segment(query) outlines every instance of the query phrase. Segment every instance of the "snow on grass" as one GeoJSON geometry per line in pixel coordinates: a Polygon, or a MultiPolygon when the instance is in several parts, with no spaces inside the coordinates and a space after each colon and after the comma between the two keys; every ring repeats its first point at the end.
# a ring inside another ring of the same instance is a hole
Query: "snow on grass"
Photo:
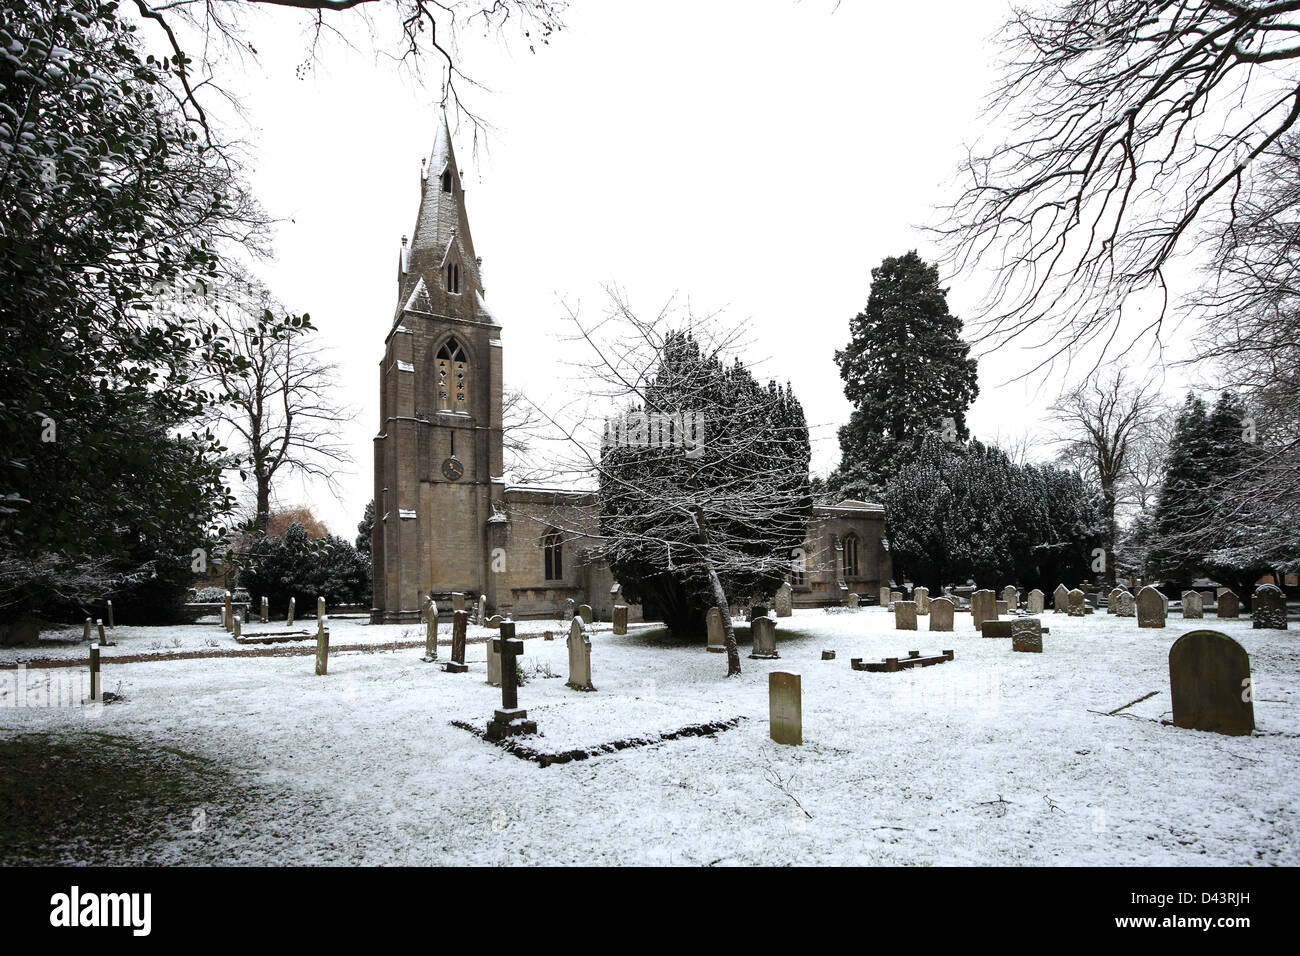
{"type": "MultiPolygon", "coordinates": [[[[0,738],[23,732],[108,733],[193,753],[277,799],[249,815],[212,811],[212,824],[198,836],[180,828],[165,856],[198,862],[283,863],[1053,864],[1300,863],[1295,805],[1300,794],[1300,649],[1295,631],[1253,631],[1248,620],[1170,621],[1169,628],[1139,630],[1133,618],[1044,614],[1044,654],[1015,654],[1008,639],[982,639],[960,612],[953,633],[895,632],[891,613],[872,607],[850,615],[803,611],[778,622],[779,661],[743,660],[743,676],[725,679],[725,656],[666,641],[656,628],[593,636],[593,694],[568,689],[564,622],[520,622],[526,675],[518,700],[545,736],[522,740],[547,753],[664,733],[687,725],[738,716],[748,718],[714,737],[690,737],[544,768],[506,753],[449,722],[487,723],[501,693],[486,684],[485,645],[469,645],[470,673],[456,676],[419,660],[419,650],[383,650],[405,627],[330,622],[334,644],[372,642],[377,652],[331,654],[329,676],[317,678],[310,657],[211,659],[112,665],[132,642],[188,640],[188,628],[118,629],[121,645],[104,650],[104,687],[126,698],[94,715],[76,708],[0,708],[0,738]],[[1248,649],[1256,688],[1256,735],[1237,739],[1169,727],[1168,648],[1181,633],[1200,626],[1223,630],[1248,649]],[[767,739],[767,674],[775,669],[802,674],[805,746],[786,748],[767,739]],[[849,659],[936,653],[949,647],[955,661],[890,675],[851,671],[849,659]],[[1156,695],[1113,716],[1102,715],[1153,691],[1156,695]],[[836,661],[820,661],[822,648],[837,650],[836,661]]],[[[162,848],[122,847],[122,862],[160,858],[162,848]]],[[[8,674],[0,670],[0,706],[8,674]]]]}

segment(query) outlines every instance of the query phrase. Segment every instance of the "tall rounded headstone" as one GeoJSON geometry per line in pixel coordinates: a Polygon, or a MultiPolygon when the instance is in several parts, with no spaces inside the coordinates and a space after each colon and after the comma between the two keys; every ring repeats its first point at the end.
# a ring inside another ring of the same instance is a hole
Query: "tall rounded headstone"
{"type": "Polygon", "coordinates": [[[1165,600],[1160,591],[1153,586],[1149,585],[1142,588],[1137,597],[1136,601],[1138,624],[1139,628],[1162,628],[1166,626],[1166,609],[1165,600]]]}
{"type": "Polygon", "coordinates": [[[1216,616],[1221,619],[1234,619],[1239,616],[1240,604],[1238,596],[1232,591],[1224,588],[1217,596],[1216,609],[1216,616]]]}
{"type": "Polygon", "coordinates": [[[1174,643],[1169,652],[1170,680],[1174,726],[1231,735],[1248,735],[1255,729],[1248,654],[1238,643],[1222,633],[1210,630],[1197,630],[1185,634],[1174,643]]]}
{"type": "Polygon", "coordinates": [[[1285,595],[1276,585],[1269,584],[1259,586],[1254,593],[1252,601],[1252,629],[1279,629],[1284,630],[1288,629],[1285,595]]]}
{"type": "Polygon", "coordinates": [[[930,621],[929,630],[953,632],[954,624],[954,603],[950,598],[940,597],[930,601],[930,621]]]}
{"type": "Polygon", "coordinates": [[[1182,615],[1184,619],[1201,619],[1203,616],[1202,596],[1196,591],[1189,590],[1183,592],[1181,596],[1182,615]]]}

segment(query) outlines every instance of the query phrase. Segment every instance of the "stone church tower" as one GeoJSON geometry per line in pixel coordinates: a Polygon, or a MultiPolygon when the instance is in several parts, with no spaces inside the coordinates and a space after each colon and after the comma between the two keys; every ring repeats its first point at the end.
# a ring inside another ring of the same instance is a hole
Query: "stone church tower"
{"type": "Polygon", "coordinates": [[[486,307],[479,259],[475,256],[465,205],[465,194],[445,115],[441,119],[429,161],[420,177],[421,201],[411,240],[403,237],[398,263],[396,312],[386,338],[380,370],[380,429],[374,440],[375,519],[372,542],[374,622],[416,621],[425,597],[432,592],[442,608],[453,590],[485,595],[496,604],[489,565],[493,524],[504,522],[502,499],[502,358],[500,327],[486,307]]]}

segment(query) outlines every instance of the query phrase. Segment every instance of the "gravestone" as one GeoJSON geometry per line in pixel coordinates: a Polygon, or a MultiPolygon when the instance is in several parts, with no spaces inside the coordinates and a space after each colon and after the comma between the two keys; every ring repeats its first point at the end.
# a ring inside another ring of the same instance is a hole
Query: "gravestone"
{"type": "Polygon", "coordinates": [[[481,594],[477,606],[477,621],[481,624],[486,620],[487,612],[486,596],[481,594]]]}
{"type": "Polygon", "coordinates": [[[610,593],[611,606],[618,604],[624,603],[621,584],[615,581],[611,586],[610,593]]]}
{"type": "Polygon", "coordinates": [[[589,626],[594,623],[594,615],[592,607],[588,604],[582,604],[577,609],[577,616],[581,617],[584,624],[589,626]]]}
{"type": "Polygon", "coordinates": [[[776,647],[776,629],[774,619],[766,616],[762,616],[751,620],[751,631],[752,643],[750,659],[775,659],[779,658],[776,647]]]}
{"type": "Polygon", "coordinates": [[[913,601],[898,601],[894,605],[896,620],[896,629],[905,630],[917,630],[917,603],[913,601]]]}
{"type": "Polygon", "coordinates": [[[1083,616],[1086,614],[1085,607],[1085,593],[1081,590],[1076,588],[1069,591],[1067,595],[1067,612],[1069,616],[1083,616]]]}
{"type": "Polygon", "coordinates": [[[1285,596],[1280,588],[1272,584],[1258,586],[1253,596],[1251,616],[1253,629],[1288,629],[1286,601],[1285,596]]]}
{"type": "Polygon", "coordinates": [[[1170,681],[1174,726],[1231,735],[1248,735],[1254,730],[1253,703],[1248,654],[1238,643],[1222,633],[1210,630],[1197,630],[1185,634],[1174,643],[1169,652],[1170,681]]]}
{"type": "Polygon", "coordinates": [[[914,589],[914,599],[917,605],[917,614],[923,616],[929,614],[929,605],[930,601],[928,588],[922,586],[914,589]]]}
{"type": "Polygon", "coordinates": [[[260,618],[260,622],[264,624],[269,622],[269,598],[266,596],[262,596],[261,599],[260,618]]]}
{"type": "Polygon", "coordinates": [[[724,623],[719,608],[714,607],[709,609],[706,618],[706,622],[708,638],[708,651],[718,653],[726,652],[724,623]]]}
{"type": "Polygon", "coordinates": [[[316,675],[322,676],[327,675],[329,648],[329,632],[326,618],[323,616],[318,619],[318,626],[315,671],[316,675]]]}
{"type": "Polygon", "coordinates": [[[500,653],[500,640],[494,638],[487,641],[487,674],[486,683],[493,686],[501,686],[502,678],[502,661],[500,653]]]}
{"type": "Polygon", "coordinates": [[[466,636],[468,619],[468,613],[463,610],[453,612],[451,660],[444,665],[444,671],[450,673],[465,673],[469,670],[465,661],[466,636]]]}
{"type": "Polygon", "coordinates": [[[296,603],[296,597],[291,596],[287,614],[287,625],[292,626],[295,617],[296,603]]]}
{"type": "Polygon", "coordinates": [[[91,618],[87,617],[84,622],[83,633],[83,639],[88,643],[92,641],[92,627],[93,623],[91,618]]]}
{"type": "Polygon", "coordinates": [[[574,599],[570,598],[565,601],[563,614],[563,618],[565,621],[569,621],[573,620],[576,614],[577,605],[574,599]]]}
{"type": "Polygon", "coordinates": [[[1203,618],[1202,596],[1196,591],[1187,590],[1181,594],[1182,613],[1183,619],[1199,619],[1203,618]]]}
{"type": "Polygon", "coordinates": [[[595,691],[591,676],[591,643],[590,636],[581,619],[575,618],[571,624],[568,640],[569,676],[566,686],[579,691],[595,691]]]}
{"type": "Polygon", "coordinates": [[[1135,612],[1135,600],[1133,595],[1129,591],[1124,591],[1119,594],[1117,601],[1117,616],[1122,617],[1133,617],[1135,612]]]}
{"type": "Polygon", "coordinates": [[[494,719],[488,723],[486,737],[490,741],[499,741],[509,736],[537,733],[536,721],[526,721],[527,711],[518,707],[517,690],[517,659],[523,652],[523,641],[515,639],[515,623],[507,621],[503,624],[501,636],[489,642],[490,653],[495,654],[502,663],[503,679],[501,684],[502,692],[502,707],[494,711],[494,719]]]}
{"type": "Polygon", "coordinates": [[[497,630],[506,619],[501,615],[497,614],[488,619],[486,622],[482,622],[486,627],[497,630]]]}
{"type": "Polygon", "coordinates": [[[974,592],[971,596],[971,612],[973,624],[977,631],[981,630],[983,622],[987,620],[993,620],[997,619],[996,596],[992,590],[981,589],[974,592]]]}
{"type": "Polygon", "coordinates": [[[317,616],[318,620],[322,618],[326,615],[326,603],[323,596],[318,596],[317,603],[317,616]]]}
{"type": "Polygon", "coordinates": [[[433,662],[437,660],[437,609],[436,602],[430,599],[425,611],[426,625],[426,645],[425,654],[422,660],[426,662],[433,662]]]}
{"type": "Polygon", "coordinates": [[[106,600],[106,615],[109,629],[115,629],[113,605],[112,600],[106,600]]]}
{"type": "Polygon", "coordinates": [[[452,602],[453,612],[458,611],[467,610],[466,603],[466,595],[462,592],[452,592],[452,602]]]}
{"type": "Polygon", "coordinates": [[[1215,604],[1215,593],[1212,591],[1202,591],[1200,594],[1202,602],[1202,606],[1203,610],[1206,609],[1215,604]]]}
{"type": "Polygon", "coordinates": [[[1139,628],[1162,628],[1166,626],[1166,610],[1163,595],[1153,586],[1149,585],[1142,588],[1136,599],[1137,615],[1139,628]]]}
{"type": "Polygon", "coordinates": [[[1002,590],[1001,599],[1006,605],[1009,611],[1018,609],[1019,605],[1019,591],[1013,586],[1008,585],[1002,590]]]}
{"type": "Polygon", "coordinates": [[[801,686],[801,675],[784,672],[771,672],[769,676],[769,718],[771,739],[779,744],[802,745],[801,686]]]}
{"type": "Polygon", "coordinates": [[[981,635],[985,638],[1010,638],[1012,635],[1012,620],[1001,620],[994,619],[984,621],[981,628],[981,635]]]}
{"type": "Polygon", "coordinates": [[[890,602],[890,598],[891,592],[889,587],[885,586],[879,589],[879,602],[881,607],[887,607],[890,602]]]}
{"type": "Polygon", "coordinates": [[[1053,607],[1054,613],[1067,613],[1068,609],[1068,600],[1069,590],[1062,583],[1053,591],[1053,607]]]}
{"type": "Polygon", "coordinates": [[[1042,632],[1041,623],[1037,617],[1020,617],[1010,622],[1011,628],[1012,649],[1016,652],[1027,652],[1042,653],[1042,632]]]}
{"type": "Polygon", "coordinates": [[[1216,614],[1219,619],[1235,618],[1239,617],[1240,604],[1238,596],[1232,591],[1228,589],[1222,589],[1217,597],[1216,614]]]}
{"type": "Polygon", "coordinates": [[[1111,590],[1107,596],[1107,613],[1114,615],[1118,613],[1118,603],[1120,595],[1124,593],[1123,589],[1116,587],[1111,590]]]}
{"type": "Polygon", "coordinates": [[[860,605],[860,598],[857,592],[849,592],[847,600],[847,606],[851,608],[858,608],[860,605]]]}
{"type": "Polygon", "coordinates": [[[228,589],[224,594],[223,623],[224,629],[230,632],[233,628],[232,596],[228,589]]]}
{"type": "Polygon", "coordinates": [[[891,590],[890,599],[891,603],[902,600],[904,596],[902,590],[891,590]]]}
{"type": "Polygon", "coordinates": [[[954,623],[954,604],[952,600],[946,597],[935,598],[930,603],[930,621],[929,630],[934,631],[953,631],[954,623]]]}
{"type": "Polygon", "coordinates": [[[823,649],[821,653],[821,659],[824,661],[836,659],[836,651],[833,649],[823,649]]]}
{"type": "Polygon", "coordinates": [[[625,605],[614,605],[612,612],[613,635],[627,635],[628,607],[625,605]]]}
{"type": "Polygon", "coordinates": [[[1009,613],[1010,608],[1007,601],[996,599],[995,602],[995,611],[998,617],[1003,616],[1009,613]]]}
{"type": "Polygon", "coordinates": [[[233,637],[238,641],[242,636],[242,623],[237,614],[234,620],[233,637]]]}
{"type": "Polygon", "coordinates": [[[777,590],[774,601],[775,610],[778,618],[792,616],[792,590],[789,584],[784,582],[777,590]]]}
{"type": "Polygon", "coordinates": [[[1044,602],[1045,594],[1039,589],[1035,588],[1028,593],[1027,600],[1027,606],[1028,612],[1032,615],[1042,614],[1044,610],[1044,602]]]}
{"type": "Polygon", "coordinates": [[[89,702],[99,702],[103,700],[102,691],[102,683],[100,667],[100,645],[92,643],[89,648],[90,692],[89,702]]]}

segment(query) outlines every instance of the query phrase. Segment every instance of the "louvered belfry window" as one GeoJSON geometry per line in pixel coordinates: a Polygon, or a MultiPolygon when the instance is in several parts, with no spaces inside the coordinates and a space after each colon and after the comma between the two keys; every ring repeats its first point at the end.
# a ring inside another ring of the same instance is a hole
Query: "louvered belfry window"
{"type": "Polygon", "coordinates": [[[459,343],[454,339],[449,339],[438,351],[436,360],[438,397],[438,410],[466,411],[468,400],[468,368],[464,353],[459,343]]]}

